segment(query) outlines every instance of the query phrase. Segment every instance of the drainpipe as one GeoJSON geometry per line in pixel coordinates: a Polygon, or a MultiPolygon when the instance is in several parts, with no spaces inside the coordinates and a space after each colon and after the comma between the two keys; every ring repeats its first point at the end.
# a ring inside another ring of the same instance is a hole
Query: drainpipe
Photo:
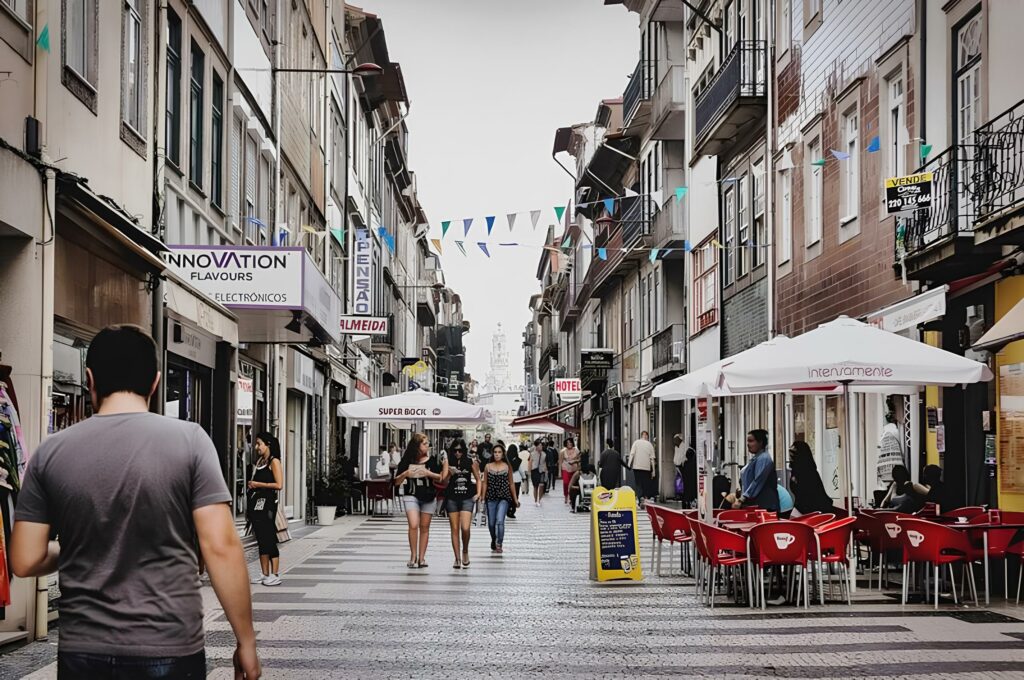
{"type": "MultiPolygon", "coordinates": [[[[777,145],[774,122],[775,118],[774,86],[775,68],[775,12],[770,10],[765,18],[766,37],[765,42],[765,83],[767,107],[766,122],[766,152],[763,166],[765,173],[765,184],[764,199],[768,204],[765,209],[766,231],[768,243],[765,250],[768,340],[776,335],[776,306],[775,301],[776,265],[774,227],[774,210],[768,207],[774,205],[774,187],[775,183],[774,162],[777,145]]],[[[776,407],[779,396],[774,394],[768,402],[769,410],[769,423],[773,432],[776,431],[776,407]]],[[[782,450],[777,445],[775,450],[782,450]]]]}
{"type": "MultiPolygon", "coordinates": [[[[166,149],[163,145],[166,135],[166,117],[162,113],[161,107],[157,106],[154,111],[153,120],[153,141],[152,148],[154,168],[153,179],[154,186],[153,217],[154,233],[162,242],[166,242],[165,216],[166,196],[166,149]]],[[[167,25],[166,17],[167,3],[162,1],[158,6],[154,36],[157,36],[154,47],[154,71],[155,95],[152,100],[157,103],[164,102],[167,81],[166,58],[166,42],[162,37],[167,25]]],[[[152,335],[158,351],[158,369],[166,379],[166,349],[164,315],[164,297],[165,285],[163,277],[158,277],[151,293],[152,335]]],[[[151,402],[151,409],[158,413],[163,413],[166,400],[166,391],[160,386],[151,402]]]]}

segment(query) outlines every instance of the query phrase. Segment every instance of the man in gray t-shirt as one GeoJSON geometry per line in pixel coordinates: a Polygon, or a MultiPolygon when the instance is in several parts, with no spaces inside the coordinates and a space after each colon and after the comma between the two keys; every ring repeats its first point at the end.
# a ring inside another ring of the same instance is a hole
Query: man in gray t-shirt
{"type": "Polygon", "coordinates": [[[29,461],[16,513],[11,555],[15,573],[21,577],[44,575],[59,566],[61,591],[58,672],[61,678],[107,677],[112,667],[151,666],[158,658],[167,677],[205,677],[203,618],[196,545],[201,548],[212,582],[239,642],[235,663],[247,678],[259,678],[247,570],[228,504],[231,500],[212,441],[198,425],[147,412],[148,401],[159,381],[153,342],[140,328],[121,326],[102,330],[90,347],[86,366],[97,415],[45,440],[29,461]],[[47,541],[54,532],[59,546],[47,541]]]}

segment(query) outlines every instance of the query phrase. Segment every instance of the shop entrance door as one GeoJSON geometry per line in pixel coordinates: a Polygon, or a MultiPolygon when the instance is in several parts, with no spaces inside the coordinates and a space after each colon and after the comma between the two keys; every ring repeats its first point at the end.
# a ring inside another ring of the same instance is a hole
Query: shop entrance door
{"type": "Polygon", "coordinates": [[[290,519],[295,518],[302,508],[303,468],[305,433],[305,420],[304,395],[295,392],[289,391],[287,395],[287,439],[284,465],[285,483],[285,492],[283,501],[285,515],[290,519]]]}

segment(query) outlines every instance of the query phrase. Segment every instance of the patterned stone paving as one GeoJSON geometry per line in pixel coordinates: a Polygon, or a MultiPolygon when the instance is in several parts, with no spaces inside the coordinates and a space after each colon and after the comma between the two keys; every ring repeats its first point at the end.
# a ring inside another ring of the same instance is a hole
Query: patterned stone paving
{"type": "MultiPolygon", "coordinates": [[[[284,584],[276,588],[253,587],[257,627],[266,678],[427,678],[537,676],[568,679],[641,677],[804,678],[1024,678],[1024,610],[995,600],[988,611],[901,605],[876,591],[859,593],[853,607],[838,604],[802,610],[775,606],[765,613],[728,605],[711,612],[696,601],[691,579],[648,575],[643,584],[597,585],[587,579],[588,528],[586,518],[569,514],[554,493],[541,509],[525,503],[516,520],[508,520],[505,554],[490,554],[486,529],[474,526],[472,563],[468,570],[453,570],[447,519],[434,521],[427,569],[408,570],[404,518],[346,518],[283,546],[284,584]]],[[[234,643],[230,629],[206,587],[209,677],[232,678],[229,662],[234,643]]],[[[52,642],[30,645],[0,658],[0,678],[54,678],[52,642]]]]}

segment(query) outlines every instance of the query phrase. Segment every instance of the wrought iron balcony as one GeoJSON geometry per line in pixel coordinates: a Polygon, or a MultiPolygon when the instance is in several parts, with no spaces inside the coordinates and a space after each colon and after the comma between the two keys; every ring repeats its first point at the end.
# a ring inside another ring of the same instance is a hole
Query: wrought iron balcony
{"type": "Polygon", "coordinates": [[[640,60],[637,64],[623,93],[623,128],[630,128],[634,122],[646,122],[645,118],[649,116],[650,110],[650,101],[653,87],[650,81],[648,62],[640,60]]]}
{"type": "Polygon", "coordinates": [[[645,215],[644,202],[650,199],[646,195],[629,199],[622,199],[621,202],[625,208],[620,221],[622,226],[623,246],[629,248],[635,245],[641,238],[649,233],[650,224],[645,215]]]}
{"type": "Polygon", "coordinates": [[[672,324],[653,336],[652,376],[658,376],[673,370],[683,370],[685,366],[685,326],[681,323],[672,324]]]}
{"type": "Polygon", "coordinates": [[[683,248],[686,235],[686,213],[682,204],[671,197],[666,204],[654,215],[647,233],[646,243],[651,247],[666,249],[683,248]]]}
{"type": "Polygon", "coordinates": [[[436,304],[434,297],[434,290],[429,287],[418,286],[415,288],[417,316],[419,323],[424,326],[433,326],[436,322],[437,315],[436,304]]]}
{"type": "Polygon", "coordinates": [[[387,314],[388,322],[388,330],[386,334],[371,336],[371,351],[381,353],[389,353],[394,351],[395,345],[394,339],[395,331],[395,314],[387,314]]]}
{"type": "Polygon", "coordinates": [[[977,179],[972,185],[976,190],[974,197],[975,205],[976,230],[975,243],[990,242],[1020,243],[1020,235],[1013,232],[1024,223],[1024,133],[1024,101],[1021,101],[992,120],[976,129],[974,133],[974,147],[971,162],[974,167],[971,174],[977,179]]]}
{"type": "Polygon", "coordinates": [[[685,112],[686,92],[685,67],[681,65],[674,65],[669,68],[659,82],[655,91],[652,105],[651,124],[652,138],[660,140],[683,140],[685,135],[686,119],[685,112]]]}
{"type": "Polygon", "coordinates": [[[742,41],[737,43],[721,65],[709,85],[695,97],[695,140],[696,154],[717,154],[730,147],[751,126],[764,116],[766,109],[766,75],[767,71],[766,46],[765,41],[742,41]]]}

